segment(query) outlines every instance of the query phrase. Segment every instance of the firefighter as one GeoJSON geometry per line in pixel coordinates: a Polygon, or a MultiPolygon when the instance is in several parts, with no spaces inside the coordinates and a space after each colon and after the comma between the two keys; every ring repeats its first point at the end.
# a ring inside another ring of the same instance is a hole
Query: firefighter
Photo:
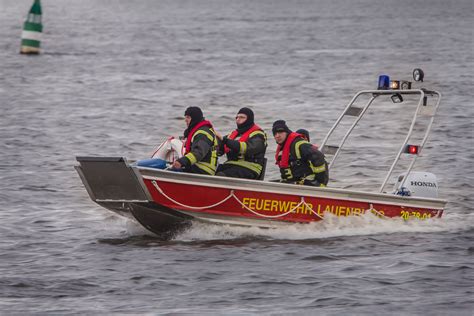
{"type": "Polygon", "coordinates": [[[236,122],[237,128],[228,135],[223,137],[219,152],[220,155],[226,154],[228,160],[223,164],[219,165],[216,175],[239,178],[254,179],[259,179],[264,169],[264,160],[267,144],[267,137],[265,133],[259,126],[254,123],[254,114],[252,110],[246,107],[242,107],[238,112],[236,116],[236,122]]]}
{"type": "Polygon", "coordinates": [[[281,182],[323,187],[327,185],[329,178],[327,163],[323,154],[313,145],[303,138],[301,134],[295,133],[290,130],[284,120],[278,120],[273,123],[272,132],[277,143],[276,162],[280,169],[281,175],[281,182]]]}
{"type": "Polygon", "coordinates": [[[199,107],[191,106],[186,109],[184,114],[187,127],[184,132],[185,144],[185,155],[172,164],[172,169],[193,173],[209,175],[214,175],[217,167],[217,151],[218,143],[216,134],[211,123],[204,119],[202,111],[199,107]]]}

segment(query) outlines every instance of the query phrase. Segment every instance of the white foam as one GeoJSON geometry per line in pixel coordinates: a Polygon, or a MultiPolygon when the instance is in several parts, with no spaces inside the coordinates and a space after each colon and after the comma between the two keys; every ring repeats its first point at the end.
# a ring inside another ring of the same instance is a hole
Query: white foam
{"type": "Polygon", "coordinates": [[[153,233],[148,230],[137,222],[133,220],[128,219],[124,219],[126,220],[125,225],[126,231],[128,235],[133,236],[144,235],[148,235],[153,236],[153,233]]]}
{"type": "Polygon", "coordinates": [[[196,223],[189,229],[176,237],[175,240],[187,241],[192,240],[213,240],[232,239],[253,236],[260,236],[276,239],[283,239],[296,240],[326,238],[342,236],[372,235],[408,232],[427,232],[425,233],[448,231],[461,231],[474,227],[473,220],[474,216],[465,214],[461,215],[455,214],[447,215],[442,218],[437,218],[425,220],[414,220],[405,221],[401,218],[385,219],[380,218],[370,213],[361,216],[339,217],[327,213],[323,221],[313,223],[305,225],[298,224],[290,225],[284,228],[264,229],[253,227],[239,227],[223,225],[216,225],[196,223]]]}

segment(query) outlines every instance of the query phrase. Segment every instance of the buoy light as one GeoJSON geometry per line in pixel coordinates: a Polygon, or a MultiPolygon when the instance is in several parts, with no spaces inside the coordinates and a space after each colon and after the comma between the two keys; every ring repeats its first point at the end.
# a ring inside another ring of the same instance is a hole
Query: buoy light
{"type": "Polygon", "coordinates": [[[417,68],[413,70],[413,78],[415,81],[419,81],[423,82],[424,74],[424,73],[421,69],[417,68]]]}
{"type": "Polygon", "coordinates": [[[405,153],[416,155],[419,153],[419,146],[415,145],[407,145],[405,149],[405,153]]]}
{"type": "Polygon", "coordinates": [[[378,90],[385,90],[389,89],[390,83],[390,79],[388,75],[380,75],[379,77],[378,86],[378,90]]]}

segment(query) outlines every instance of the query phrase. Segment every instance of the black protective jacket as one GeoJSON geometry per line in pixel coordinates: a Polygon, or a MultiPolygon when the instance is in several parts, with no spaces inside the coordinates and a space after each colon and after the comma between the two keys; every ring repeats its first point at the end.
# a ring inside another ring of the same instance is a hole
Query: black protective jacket
{"type": "Polygon", "coordinates": [[[217,167],[217,138],[213,129],[207,126],[203,126],[196,131],[192,136],[190,152],[176,161],[180,162],[184,166],[184,170],[188,172],[214,175],[217,167]]]}
{"type": "Polygon", "coordinates": [[[220,146],[219,152],[220,156],[224,154],[224,144],[231,150],[226,154],[227,160],[223,165],[233,165],[249,169],[258,175],[262,172],[267,144],[265,131],[260,130],[256,130],[249,135],[248,139],[244,142],[237,141],[242,134],[238,135],[234,140],[224,137],[223,141],[220,146]]]}
{"type": "MultiPolygon", "coordinates": [[[[289,168],[280,168],[281,176],[283,182],[299,183],[302,184],[320,186],[326,186],[329,180],[329,175],[327,163],[323,154],[317,149],[318,148],[300,137],[296,137],[293,141],[290,147],[289,164],[289,168]]],[[[277,159],[281,160],[281,154],[277,159]]]]}

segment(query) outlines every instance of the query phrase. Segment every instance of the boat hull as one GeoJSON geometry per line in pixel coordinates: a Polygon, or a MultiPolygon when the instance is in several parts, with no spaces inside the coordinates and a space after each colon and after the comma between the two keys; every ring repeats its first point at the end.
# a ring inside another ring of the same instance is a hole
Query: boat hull
{"type": "Polygon", "coordinates": [[[324,194],[327,189],[313,188],[308,192],[301,191],[293,193],[287,186],[295,186],[286,184],[275,184],[278,189],[272,188],[265,190],[266,183],[259,184],[255,187],[236,186],[234,181],[230,184],[220,186],[209,183],[201,183],[194,181],[179,182],[158,176],[150,175],[149,171],[142,170],[145,184],[155,203],[205,221],[230,224],[253,225],[268,227],[278,226],[275,222],[282,223],[308,223],[324,219],[325,214],[329,213],[337,217],[358,216],[370,212],[379,217],[411,219],[427,219],[441,216],[443,209],[441,205],[414,203],[408,199],[400,199],[396,202],[365,195],[358,193],[359,197],[351,197],[349,193],[345,198],[336,196],[329,197],[324,194]]]}
{"type": "Polygon", "coordinates": [[[442,215],[446,200],[398,196],[390,194],[371,193],[331,188],[321,188],[269,182],[189,174],[134,166],[127,163],[126,159],[114,157],[108,158],[78,157],[80,165],[76,167],[92,199],[97,203],[119,214],[135,218],[143,227],[164,238],[171,238],[175,234],[190,226],[193,221],[246,226],[271,227],[279,227],[297,223],[303,224],[323,220],[325,215],[329,214],[340,217],[357,216],[370,212],[381,218],[424,219],[438,217],[442,215]]]}

